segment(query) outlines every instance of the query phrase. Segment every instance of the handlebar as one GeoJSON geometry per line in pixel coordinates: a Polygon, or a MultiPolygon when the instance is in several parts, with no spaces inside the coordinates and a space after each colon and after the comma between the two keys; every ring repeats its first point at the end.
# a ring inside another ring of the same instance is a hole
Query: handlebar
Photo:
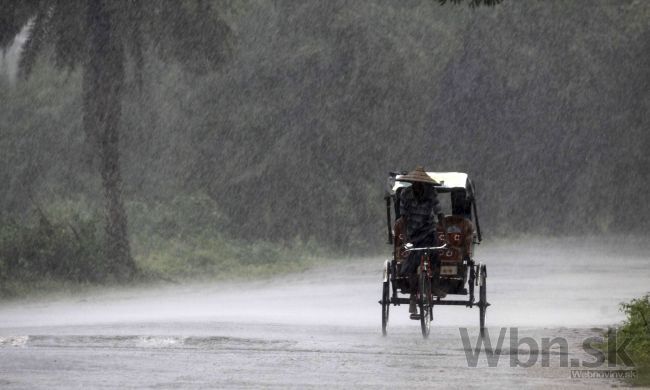
{"type": "Polygon", "coordinates": [[[443,244],[442,246],[435,247],[426,247],[414,248],[412,243],[408,243],[403,246],[403,248],[404,252],[419,251],[437,251],[447,249],[447,244],[443,244]]]}

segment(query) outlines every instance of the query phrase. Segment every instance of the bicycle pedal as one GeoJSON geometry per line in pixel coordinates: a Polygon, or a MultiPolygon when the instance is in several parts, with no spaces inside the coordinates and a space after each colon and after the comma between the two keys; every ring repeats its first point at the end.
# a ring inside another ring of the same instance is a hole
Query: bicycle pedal
{"type": "Polygon", "coordinates": [[[410,319],[413,320],[420,320],[421,317],[420,314],[410,314],[410,319]]]}

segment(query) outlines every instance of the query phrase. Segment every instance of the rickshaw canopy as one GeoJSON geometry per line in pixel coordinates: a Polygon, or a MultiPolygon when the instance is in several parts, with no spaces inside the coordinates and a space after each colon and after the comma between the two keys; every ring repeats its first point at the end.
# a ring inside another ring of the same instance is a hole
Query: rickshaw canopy
{"type": "MultiPolygon", "coordinates": [[[[471,197],[473,194],[473,189],[471,181],[469,179],[467,174],[462,172],[426,172],[427,175],[440,184],[434,186],[438,192],[449,192],[455,190],[465,190],[471,197]]],[[[391,195],[392,195],[400,188],[412,186],[410,182],[400,181],[400,178],[404,176],[404,174],[396,174],[392,179],[393,183],[389,183],[391,195]]]]}

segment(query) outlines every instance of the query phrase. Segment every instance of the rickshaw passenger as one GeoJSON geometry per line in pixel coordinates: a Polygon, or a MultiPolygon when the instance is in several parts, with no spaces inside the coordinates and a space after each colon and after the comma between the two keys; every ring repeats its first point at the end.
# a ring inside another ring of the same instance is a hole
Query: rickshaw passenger
{"type": "Polygon", "coordinates": [[[474,225],[472,221],[471,208],[472,203],[464,191],[455,191],[451,193],[452,209],[452,215],[446,218],[445,222],[448,224],[447,229],[447,233],[461,233],[462,241],[458,238],[449,242],[449,244],[459,250],[463,259],[471,257],[472,248],[472,244],[474,237],[474,225]]]}
{"type": "Polygon", "coordinates": [[[461,216],[467,219],[471,219],[471,203],[469,200],[465,191],[454,191],[451,193],[452,213],[454,215],[461,216]]]}

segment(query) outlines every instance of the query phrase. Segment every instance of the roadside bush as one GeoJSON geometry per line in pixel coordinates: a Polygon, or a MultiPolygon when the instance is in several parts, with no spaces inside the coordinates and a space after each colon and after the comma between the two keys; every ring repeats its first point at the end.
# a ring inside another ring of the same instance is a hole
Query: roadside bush
{"type": "Polygon", "coordinates": [[[625,350],[635,365],[637,372],[637,376],[634,381],[634,384],[647,386],[650,385],[650,293],[644,296],[621,304],[621,310],[625,313],[627,318],[623,323],[620,328],[616,329],[617,345],[630,341],[625,350]]]}
{"type": "Polygon", "coordinates": [[[285,245],[263,241],[259,239],[251,240],[234,239],[223,233],[224,227],[228,222],[214,200],[203,193],[197,193],[178,195],[166,201],[130,201],[126,204],[129,217],[129,228],[133,253],[139,269],[153,278],[171,279],[175,281],[197,279],[225,279],[235,277],[263,277],[281,273],[303,270],[320,254],[313,243],[297,242],[285,245]]]}
{"type": "Polygon", "coordinates": [[[65,218],[51,219],[42,214],[30,221],[19,223],[14,220],[4,220],[0,225],[0,295],[11,295],[11,291],[6,286],[10,284],[26,283],[47,280],[81,282],[100,282],[107,278],[106,266],[102,254],[101,238],[98,232],[96,219],[75,215],[65,218]]]}
{"type": "Polygon", "coordinates": [[[126,203],[127,212],[129,220],[129,232],[133,239],[144,242],[154,235],[166,239],[196,237],[208,234],[213,236],[222,232],[223,226],[227,222],[215,201],[203,193],[178,195],[166,201],[151,201],[131,200],[126,203]]]}
{"type": "Polygon", "coordinates": [[[137,253],[136,260],[139,267],[144,271],[153,275],[180,281],[185,280],[197,279],[202,280],[235,278],[262,277],[280,273],[303,270],[307,265],[305,256],[294,254],[288,249],[284,249],[272,244],[263,242],[249,242],[227,239],[219,235],[212,236],[204,235],[195,237],[164,238],[159,236],[152,236],[141,246],[137,241],[133,243],[137,253]]]}
{"type": "MultiPolygon", "coordinates": [[[[266,241],[235,239],[223,233],[223,226],[227,222],[214,200],[200,193],[175,196],[167,200],[130,200],[126,204],[129,221],[129,233],[132,252],[138,271],[139,282],[206,280],[223,280],[233,278],[255,278],[305,270],[325,257],[324,249],[315,241],[294,241],[282,245],[266,241]]],[[[63,289],[76,290],[80,284],[90,285],[116,282],[104,257],[103,250],[103,221],[98,206],[86,197],[53,200],[42,210],[34,205],[33,217],[25,219],[0,218],[0,298],[63,289]]]]}
{"type": "Polygon", "coordinates": [[[643,297],[635,299],[628,303],[622,304],[622,310],[627,314],[627,319],[620,330],[619,337],[630,338],[631,342],[628,349],[630,356],[637,366],[637,384],[650,385],[650,294],[647,294],[643,297]]]}

